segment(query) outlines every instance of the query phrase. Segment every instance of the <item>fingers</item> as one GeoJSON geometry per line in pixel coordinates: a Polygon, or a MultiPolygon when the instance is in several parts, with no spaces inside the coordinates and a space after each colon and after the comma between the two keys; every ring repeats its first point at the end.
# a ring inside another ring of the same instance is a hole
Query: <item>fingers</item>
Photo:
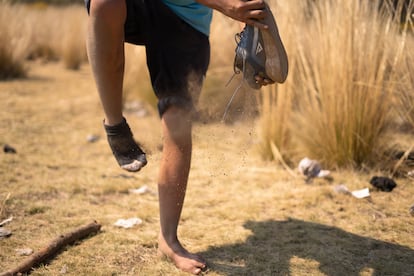
{"type": "Polygon", "coordinates": [[[258,28],[263,28],[265,29],[269,27],[260,21],[268,16],[268,12],[266,10],[266,6],[264,0],[253,0],[249,1],[239,0],[232,0],[236,2],[233,8],[224,13],[235,19],[258,28]]]}
{"type": "Polygon", "coordinates": [[[246,24],[262,29],[268,29],[268,26],[267,25],[262,23],[259,21],[251,19],[245,20],[246,24]]]}
{"type": "Polygon", "coordinates": [[[252,0],[248,1],[245,1],[245,7],[251,10],[260,10],[265,8],[265,4],[263,0],[252,0]]]}
{"type": "Polygon", "coordinates": [[[268,13],[265,8],[266,8],[265,2],[262,0],[251,0],[253,1],[249,1],[245,2],[246,18],[247,18],[246,23],[253,25],[257,27],[262,27],[267,26],[257,21],[263,20],[267,15],[268,17],[268,13]]]}
{"type": "Polygon", "coordinates": [[[255,77],[256,83],[261,85],[262,86],[271,85],[269,84],[274,84],[275,82],[269,79],[261,77],[262,76],[256,75],[255,77]]]}

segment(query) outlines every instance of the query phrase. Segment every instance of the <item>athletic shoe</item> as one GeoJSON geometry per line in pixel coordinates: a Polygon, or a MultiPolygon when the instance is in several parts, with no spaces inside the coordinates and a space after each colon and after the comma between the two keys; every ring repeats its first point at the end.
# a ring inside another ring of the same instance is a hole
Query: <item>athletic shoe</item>
{"type": "Polygon", "coordinates": [[[267,3],[265,3],[268,16],[260,22],[265,24],[270,28],[266,29],[262,29],[246,24],[242,32],[236,35],[236,40],[237,44],[234,65],[235,73],[237,74],[243,71],[243,77],[251,88],[258,89],[262,86],[256,82],[255,76],[259,76],[279,83],[283,83],[286,80],[288,72],[288,60],[286,52],[280,37],[275,19],[267,3]]]}
{"type": "Polygon", "coordinates": [[[105,130],[107,134],[107,138],[113,154],[117,161],[120,167],[128,171],[133,172],[139,171],[143,167],[147,164],[146,156],[144,152],[138,145],[133,138],[133,135],[130,129],[128,124],[124,118],[120,124],[113,126],[108,126],[104,124],[105,130]]]}

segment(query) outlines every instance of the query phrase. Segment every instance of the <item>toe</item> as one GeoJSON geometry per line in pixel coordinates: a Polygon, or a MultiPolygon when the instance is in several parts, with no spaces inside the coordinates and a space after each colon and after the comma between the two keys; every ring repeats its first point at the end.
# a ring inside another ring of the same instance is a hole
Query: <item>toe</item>
{"type": "Polygon", "coordinates": [[[140,170],[144,165],[143,163],[137,160],[134,160],[132,163],[123,165],[122,167],[121,165],[121,168],[131,172],[136,172],[140,170]]]}

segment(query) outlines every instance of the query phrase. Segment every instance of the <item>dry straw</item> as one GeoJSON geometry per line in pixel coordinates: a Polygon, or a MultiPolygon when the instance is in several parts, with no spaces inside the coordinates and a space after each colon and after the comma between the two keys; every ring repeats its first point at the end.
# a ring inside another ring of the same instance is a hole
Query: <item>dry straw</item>
{"type": "MultiPolygon", "coordinates": [[[[386,150],[382,138],[395,122],[396,117],[412,129],[414,124],[413,70],[414,58],[411,49],[414,44],[414,38],[407,27],[400,28],[399,16],[392,17],[372,1],[345,0],[313,1],[292,0],[288,1],[269,1],[278,23],[281,35],[289,56],[290,70],[287,82],[282,85],[265,88],[259,93],[246,89],[240,89],[230,107],[229,120],[241,114],[249,118],[254,117],[257,100],[261,104],[258,125],[261,133],[259,149],[265,159],[275,158],[270,147],[273,143],[287,163],[297,160],[306,155],[319,160],[330,166],[361,166],[371,163],[386,150]]],[[[87,14],[83,6],[54,7],[45,5],[11,5],[1,1],[0,18],[0,78],[11,78],[26,75],[25,59],[62,60],[67,68],[76,69],[86,60],[85,39],[87,14]]],[[[235,45],[234,36],[243,26],[216,11],[211,31],[211,63],[205,83],[199,106],[202,114],[211,119],[221,119],[228,103],[239,83],[240,76],[226,87],[228,81],[232,75],[235,45]]],[[[126,45],[127,60],[124,89],[126,100],[137,98],[155,107],[156,100],[153,94],[146,68],[144,48],[126,45]]],[[[407,22],[404,26],[412,26],[412,18],[406,17],[407,22]]],[[[402,0],[396,8],[397,15],[402,9],[402,0]]],[[[412,11],[414,1],[409,1],[408,11],[412,11]]]]}
{"type": "MultiPolygon", "coordinates": [[[[310,3],[297,0],[284,2],[272,8],[278,11],[279,26],[282,31],[283,38],[286,42],[291,65],[289,78],[285,84],[277,88],[278,93],[264,91],[262,115],[260,126],[263,134],[262,140],[265,145],[274,142],[282,153],[291,152],[289,159],[294,160],[307,155],[322,161],[329,166],[360,166],[373,163],[386,149],[382,138],[390,126],[391,118],[396,88],[401,79],[400,68],[404,65],[403,61],[405,45],[413,38],[399,32],[399,27],[388,14],[371,1],[317,1],[310,3]],[[287,22],[292,16],[298,20],[294,22],[287,22]],[[302,14],[294,16],[298,11],[302,14]]],[[[406,89],[413,91],[413,84],[409,84],[406,89]]]]}
{"type": "Polygon", "coordinates": [[[59,7],[49,6],[45,4],[37,4],[29,5],[15,4],[13,5],[6,1],[0,1],[0,35],[0,79],[22,77],[26,75],[27,69],[24,62],[29,59],[41,59],[45,61],[62,60],[66,68],[71,69],[78,69],[82,63],[86,61],[85,37],[86,29],[86,21],[87,15],[84,7],[80,5],[59,7]]]}

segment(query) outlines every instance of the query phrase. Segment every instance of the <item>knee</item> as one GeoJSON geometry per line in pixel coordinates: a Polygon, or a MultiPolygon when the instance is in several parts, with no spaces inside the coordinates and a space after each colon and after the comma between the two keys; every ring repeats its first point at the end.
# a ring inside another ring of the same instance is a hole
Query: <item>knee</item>
{"type": "Polygon", "coordinates": [[[164,124],[166,133],[169,137],[177,143],[182,144],[186,144],[191,138],[191,130],[192,126],[191,117],[191,112],[174,106],[170,106],[165,112],[162,117],[162,120],[164,124]]]}

